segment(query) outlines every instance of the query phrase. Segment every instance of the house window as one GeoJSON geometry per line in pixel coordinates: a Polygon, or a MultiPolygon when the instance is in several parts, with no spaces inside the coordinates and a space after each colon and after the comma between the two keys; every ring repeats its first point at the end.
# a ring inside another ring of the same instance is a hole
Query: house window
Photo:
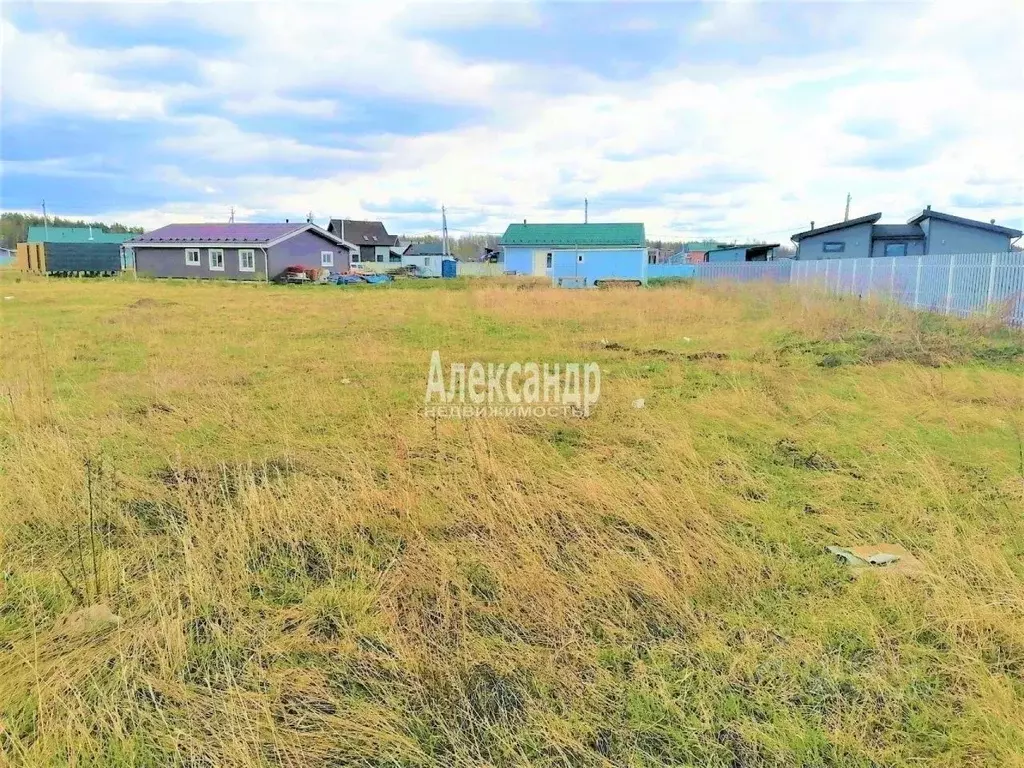
{"type": "Polygon", "coordinates": [[[581,252],[580,254],[577,254],[577,262],[579,263],[583,263],[584,261],[584,256],[581,252]]]}
{"type": "Polygon", "coordinates": [[[824,253],[841,253],[845,251],[845,242],[824,242],[822,249],[824,253]]]}
{"type": "Polygon", "coordinates": [[[425,255],[424,260],[424,266],[425,268],[430,266],[430,257],[425,255]]]}
{"type": "Polygon", "coordinates": [[[321,251],[321,267],[334,267],[334,255],[333,251],[321,251]]]}
{"type": "Polygon", "coordinates": [[[201,264],[200,251],[199,249],[185,249],[185,259],[186,265],[193,266],[198,266],[201,264]]]}
{"type": "Polygon", "coordinates": [[[400,254],[395,254],[397,253],[391,252],[388,260],[392,263],[400,263],[402,258],[400,254]]]}
{"type": "Polygon", "coordinates": [[[886,243],[884,247],[884,253],[885,257],[907,256],[907,243],[886,243]]]}
{"type": "Polygon", "coordinates": [[[376,261],[379,262],[383,262],[384,260],[384,254],[380,252],[376,252],[376,261]]]}
{"type": "Polygon", "coordinates": [[[239,265],[239,272],[255,272],[255,263],[254,250],[250,249],[241,249],[238,251],[239,265]]]}
{"type": "Polygon", "coordinates": [[[361,258],[361,254],[358,249],[351,252],[350,255],[350,259],[351,263],[355,264],[357,263],[361,263],[362,259],[361,258]]]}
{"type": "Polygon", "coordinates": [[[549,252],[546,255],[546,268],[551,270],[553,263],[553,254],[549,252]]]}
{"type": "Polygon", "coordinates": [[[208,252],[209,270],[213,271],[224,271],[224,255],[222,249],[209,249],[208,252]]]}

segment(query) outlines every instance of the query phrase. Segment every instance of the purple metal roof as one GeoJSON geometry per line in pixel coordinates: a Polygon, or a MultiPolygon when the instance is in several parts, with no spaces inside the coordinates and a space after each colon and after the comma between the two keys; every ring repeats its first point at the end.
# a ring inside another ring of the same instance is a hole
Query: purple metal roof
{"type": "Polygon", "coordinates": [[[127,243],[206,243],[223,242],[266,243],[303,228],[308,224],[302,223],[220,223],[170,224],[133,238],[127,243]]]}

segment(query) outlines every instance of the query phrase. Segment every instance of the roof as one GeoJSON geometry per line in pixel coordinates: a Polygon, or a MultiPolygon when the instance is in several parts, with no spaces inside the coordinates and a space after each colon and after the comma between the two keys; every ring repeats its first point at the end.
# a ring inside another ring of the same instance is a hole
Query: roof
{"type": "Polygon", "coordinates": [[[54,242],[85,243],[89,242],[112,243],[121,243],[133,237],[133,233],[120,233],[104,232],[99,226],[91,227],[63,227],[34,225],[28,227],[27,242],[31,243],[54,242]]]}
{"type": "Polygon", "coordinates": [[[527,224],[510,224],[502,237],[501,244],[505,246],[513,245],[534,246],[556,246],[573,247],[585,245],[594,246],[647,247],[643,223],[534,224],[527,224]]]}
{"type": "Polygon", "coordinates": [[[388,233],[383,223],[379,221],[369,221],[342,219],[331,219],[328,227],[328,231],[355,245],[369,245],[394,246],[398,244],[398,237],[388,233]]]}
{"type": "Polygon", "coordinates": [[[881,225],[876,224],[872,226],[872,238],[881,240],[892,239],[906,240],[907,239],[924,239],[925,235],[923,230],[920,226],[915,224],[881,225]]]}
{"type": "Polygon", "coordinates": [[[439,243],[421,243],[417,244],[411,244],[405,255],[416,256],[422,256],[443,255],[444,251],[443,244],[439,243]]]}
{"type": "Polygon", "coordinates": [[[702,241],[690,241],[683,244],[682,252],[705,252],[718,249],[724,247],[724,244],[711,240],[704,240],[702,241]]]}
{"type": "Polygon", "coordinates": [[[931,218],[1002,234],[1012,238],[1020,237],[1024,234],[1021,230],[1005,227],[992,223],[969,219],[936,211],[926,208],[919,214],[909,220],[908,224],[918,225],[923,220],[931,218]]]}
{"type": "Polygon", "coordinates": [[[768,250],[779,247],[780,244],[751,243],[753,244],[720,245],[722,246],[710,249],[705,253],[733,250],[757,250],[759,249],[768,250]]]}
{"type": "Polygon", "coordinates": [[[170,224],[135,237],[129,242],[138,244],[149,243],[266,243],[311,226],[304,221],[294,223],[204,223],[170,224]]]}
{"type": "Polygon", "coordinates": [[[798,242],[804,238],[839,230],[854,226],[865,224],[876,224],[882,216],[882,212],[878,212],[857,218],[820,227],[797,233],[791,236],[791,241],[798,242]]]}

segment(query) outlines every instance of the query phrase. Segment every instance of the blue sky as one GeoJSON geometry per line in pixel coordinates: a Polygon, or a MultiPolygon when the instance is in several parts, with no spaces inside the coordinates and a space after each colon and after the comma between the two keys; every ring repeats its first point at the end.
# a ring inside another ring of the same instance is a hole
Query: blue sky
{"type": "Polygon", "coordinates": [[[175,221],[225,220],[231,207],[247,220],[373,216],[400,234],[436,231],[443,203],[454,231],[501,232],[510,220],[576,221],[589,197],[591,221],[644,220],[651,237],[784,240],[809,223],[840,219],[848,191],[854,216],[879,210],[898,222],[930,202],[936,209],[1021,226],[1024,203],[1024,55],[1018,41],[1024,14],[1011,4],[802,2],[529,3],[525,2],[398,3],[380,0],[371,4],[5,2],[2,7],[3,77],[0,95],[0,196],[4,210],[38,210],[43,199],[52,213],[110,219],[151,227],[175,221]]]}

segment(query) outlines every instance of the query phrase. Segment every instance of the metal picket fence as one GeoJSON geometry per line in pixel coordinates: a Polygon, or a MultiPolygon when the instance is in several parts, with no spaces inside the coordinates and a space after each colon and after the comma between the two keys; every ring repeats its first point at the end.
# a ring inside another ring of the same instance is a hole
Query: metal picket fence
{"type": "Polygon", "coordinates": [[[970,254],[792,261],[790,282],[794,285],[816,285],[834,293],[855,295],[863,297],[888,297],[911,308],[961,316],[996,313],[1005,316],[1009,325],[1024,326],[1024,252],[1010,253],[970,254]]]}
{"type": "Polygon", "coordinates": [[[694,278],[698,280],[712,281],[717,280],[727,280],[739,282],[766,281],[781,283],[789,283],[791,276],[792,260],[785,260],[762,262],[734,262],[706,263],[694,265],[694,278]]]}
{"type": "Polygon", "coordinates": [[[815,260],[783,260],[767,262],[743,262],[695,265],[693,278],[704,281],[726,280],[740,282],[764,281],[821,288],[833,293],[870,297],[886,297],[911,308],[961,316],[988,314],[1004,316],[1009,324],[1024,327],[1024,252],[968,254],[815,260]]]}

